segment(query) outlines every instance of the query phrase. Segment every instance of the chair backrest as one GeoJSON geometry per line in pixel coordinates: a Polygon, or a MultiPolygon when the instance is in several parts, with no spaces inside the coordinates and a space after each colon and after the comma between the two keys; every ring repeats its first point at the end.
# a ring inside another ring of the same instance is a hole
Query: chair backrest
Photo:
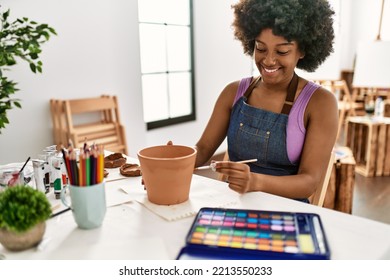
{"type": "MultiPolygon", "coordinates": [[[[324,205],[325,198],[329,183],[333,167],[335,160],[335,153],[332,151],[329,162],[327,168],[327,170],[322,181],[320,186],[316,188],[318,189],[316,191],[309,199],[310,203],[321,207],[324,205]]],[[[226,176],[222,174],[219,174],[217,178],[221,181],[226,181],[226,176]]],[[[228,152],[226,151],[223,158],[223,162],[229,160],[228,152]]]]}
{"type": "Polygon", "coordinates": [[[314,80],[314,81],[338,96],[338,100],[339,118],[337,139],[340,137],[341,131],[345,123],[348,116],[356,116],[358,111],[364,111],[364,105],[362,102],[358,102],[357,98],[356,93],[351,93],[348,86],[347,82],[344,80],[314,80]]]}
{"type": "Polygon", "coordinates": [[[51,99],[50,101],[50,105],[52,120],[53,129],[54,143],[57,145],[65,145],[65,147],[69,140],[69,136],[65,133],[64,132],[66,129],[66,123],[64,111],[63,100],[51,99]]]}
{"type": "Polygon", "coordinates": [[[91,144],[95,143],[104,145],[105,149],[115,152],[119,152],[127,154],[127,146],[124,127],[121,123],[118,104],[116,96],[102,95],[98,97],[77,99],[59,100],[51,99],[50,101],[53,124],[53,133],[56,144],[61,144],[66,145],[68,141],[72,141],[75,147],[80,147],[85,143],[91,144]]]}
{"type": "Polygon", "coordinates": [[[332,150],[331,155],[328,164],[327,169],[321,184],[318,186],[316,191],[309,199],[311,203],[311,204],[323,207],[326,195],[327,190],[329,185],[329,183],[333,168],[335,160],[335,154],[332,150]]]}

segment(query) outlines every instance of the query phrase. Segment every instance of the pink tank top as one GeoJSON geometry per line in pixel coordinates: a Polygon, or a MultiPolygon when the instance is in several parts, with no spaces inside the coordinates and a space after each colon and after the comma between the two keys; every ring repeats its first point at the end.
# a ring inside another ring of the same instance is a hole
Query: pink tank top
{"type": "MultiPolygon", "coordinates": [[[[287,127],[286,139],[287,151],[289,159],[293,164],[299,162],[302,151],[305,138],[306,130],[304,124],[304,116],[305,110],[309,101],[315,90],[321,87],[317,84],[309,81],[302,90],[300,94],[294,103],[289,115],[287,127]]],[[[248,77],[241,80],[235,97],[233,105],[241,98],[250,84],[252,77],[248,77]]]]}

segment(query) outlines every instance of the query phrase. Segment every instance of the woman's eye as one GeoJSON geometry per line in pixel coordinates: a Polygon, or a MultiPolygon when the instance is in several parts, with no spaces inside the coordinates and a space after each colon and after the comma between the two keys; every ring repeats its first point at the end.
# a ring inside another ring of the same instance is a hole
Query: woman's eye
{"type": "Polygon", "coordinates": [[[265,49],[257,48],[255,49],[260,52],[265,52],[266,50],[265,49]]]}
{"type": "Polygon", "coordinates": [[[282,55],[286,55],[290,52],[286,51],[277,51],[277,54],[282,55]]]}

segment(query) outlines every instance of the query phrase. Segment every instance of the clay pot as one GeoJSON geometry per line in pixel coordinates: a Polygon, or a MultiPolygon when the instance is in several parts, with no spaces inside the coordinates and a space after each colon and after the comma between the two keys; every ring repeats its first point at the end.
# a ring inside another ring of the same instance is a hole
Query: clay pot
{"type": "Polygon", "coordinates": [[[182,203],[188,200],[192,176],[194,170],[197,151],[191,147],[176,145],[163,145],[159,146],[154,146],[143,149],[138,152],[138,158],[140,162],[141,171],[148,198],[150,202],[161,205],[170,205],[182,203]]]}
{"type": "Polygon", "coordinates": [[[41,222],[29,230],[25,232],[21,233],[17,233],[7,230],[3,228],[0,228],[0,243],[7,249],[11,251],[21,251],[35,246],[42,240],[45,230],[46,226],[45,222],[41,222]]]}

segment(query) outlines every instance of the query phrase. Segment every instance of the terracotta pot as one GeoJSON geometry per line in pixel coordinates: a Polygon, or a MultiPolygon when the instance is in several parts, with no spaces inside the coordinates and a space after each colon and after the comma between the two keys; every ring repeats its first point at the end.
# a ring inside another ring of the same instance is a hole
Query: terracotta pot
{"type": "Polygon", "coordinates": [[[0,228],[0,243],[7,249],[11,251],[21,251],[35,246],[42,240],[45,230],[46,226],[45,222],[41,222],[29,230],[25,232],[21,233],[17,233],[7,230],[3,228],[0,228]]]}
{"type": "Polygon", "coordinates": [[[197,151],[191,147],[176,145],[160,145],[146,148],[139,151],[138,156],[140,163],[141,171],[148,198],[150,202],[161,205],[171,205],[181,203],[188,200],[192,176],[194,170],[197,151]]]}

